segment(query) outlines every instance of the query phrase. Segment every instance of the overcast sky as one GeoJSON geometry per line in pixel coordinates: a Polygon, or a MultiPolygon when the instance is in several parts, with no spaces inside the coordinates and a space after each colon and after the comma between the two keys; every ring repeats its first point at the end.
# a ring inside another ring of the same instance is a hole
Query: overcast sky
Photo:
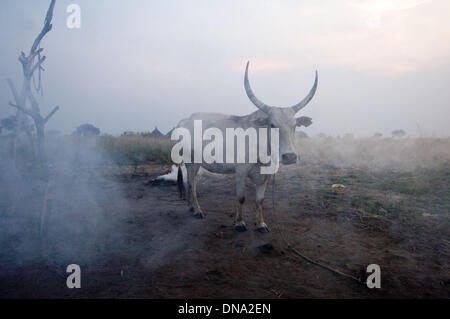
{"type": "MultiPolygon", "coordinates": [[[[207,0],[154,1],[140,0],[57,0],[53,28],[42,43],[47,60],[44,65],[44,96],[41,100],[42,111],[46,114],[57,104],[62,108],[48,124],[48,129],[57,129],[69,134],[81,123],[92,123],[106,133],[119,134],[125,130],[140,131],[151,130],[157,125],[164,133],[193,112],[218,112],[242,115],[252,112],[256,109],[247,98],[243,86],[245,63],[250,60],[250,82],[259,99],[270,105],[288,106],[296,103],[307,94],[313,83],[315,70],[319,70],[319,85],[315,98],[300,114],[312,117],[314,124],[305,130],[310,136],[322,132],[334,135],[352,133],[358,136],[368,136],[378,132],[387,133],[402,127],[411,137],[419,134],[418,124],[424,135],[450,136],[450,0],[296,0],[292,1],[234,0],[221,1],[207,0]],[[82,22],[81,29],[68,29],[66,8],[71,3],[80,4],[82,22]]],[[[17,87],[21,86],[21,67],[17,59],[21,50],[27,50],[42,27],[49,0],[0,0],[0,119],[14,112],[7,104],[11,95],[4,79],[9,77],[15,80],[17,87]]]]}

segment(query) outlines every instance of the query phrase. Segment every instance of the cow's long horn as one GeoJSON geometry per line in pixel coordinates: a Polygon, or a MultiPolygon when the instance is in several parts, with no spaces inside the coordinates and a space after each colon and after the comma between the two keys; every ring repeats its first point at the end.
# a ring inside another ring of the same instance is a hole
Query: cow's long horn
{"type": "Polygon", "coordinates": [[[318,82],[318,72],[316,71],[315,77],[315,81],[313,86],[308,95],[300,102],[292,107],[296,114],[298,112],[308,104],[315,94],[317,88],[318,82]]]}
{"type": "Polygon", "coordinates": [[[254,94],[250,86],[248,78],[248,72],[249,62],[247,62],[247,64],[245,74],[244,84],[246,92],[247,95],[254,105],[261,110],[266,113],[268,113],[270,108],[271,107],[261,102],[254,94]]]}

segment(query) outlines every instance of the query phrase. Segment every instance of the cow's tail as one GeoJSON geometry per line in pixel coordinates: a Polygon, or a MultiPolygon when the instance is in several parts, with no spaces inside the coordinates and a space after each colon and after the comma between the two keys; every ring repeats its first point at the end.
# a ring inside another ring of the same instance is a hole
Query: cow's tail
{"type": "Polygon", "coordinates": [[[182,163],[178,165],[177,182],[177,183],[179,194],[180,199],[184,199],[185,195],[185,189],[183,177],[182,165],[185,165],[182,163]]]}

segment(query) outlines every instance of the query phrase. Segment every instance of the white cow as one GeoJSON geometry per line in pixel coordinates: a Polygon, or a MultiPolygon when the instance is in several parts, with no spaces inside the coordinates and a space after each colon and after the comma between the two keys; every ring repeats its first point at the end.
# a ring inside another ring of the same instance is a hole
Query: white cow
{"type": "MultiPolygon", "coordinates": [[[[212,128],[217,128],[224,132],[228,128],[241,128],[245,130],[252,127],[259,132],[258,128],[264,127],[268,129],[279,128],[279,156],[281,164],[294,164],[298,160],[294,145],[294,135],[296,126],[309,126],[312,122],[310,117],[295,118],[296,113],[306,106],[315,94],[318,82],[318,76],[316,72],[314,85],[307,96],[299,103],[291,107],[275,107],[266,105],[256,98],[250,86],[248,79],[248,69],[249,63],[247,63],[245,74],[244,84],[247,96],[259,110],[245,116],[238,116],[215,113],[196,113],[187,118],[180,121],[177,127],[187,128],[193,137],[195,120],[202,120],[203,129],[212,128]]],[[[186,194],[189,208],[197,218],[204,218],[205,215],[198,202],[196,191],[196,177],[200,167],[214,173],[227,174],[235,174],[236,192],[238,203],[237,213],[235,219],[235,230],[242,231],[247,230],[242,211],[245,200],[245,186],[246,178],[249,177],[256,187],[256,204],[258,208],[256,217],[257,223],[257,230],[261,232],[268,232],[269,230],[263,218],[262,209],[265,190],[272,175],[262,175],[260,169],[262,165],[260,161],[256,163],[240,163],[235,164],[229,163],[186,163],[187,183],[183,183],[183,175],[179,166],[178,183],[181,194],[186,194]]]]}

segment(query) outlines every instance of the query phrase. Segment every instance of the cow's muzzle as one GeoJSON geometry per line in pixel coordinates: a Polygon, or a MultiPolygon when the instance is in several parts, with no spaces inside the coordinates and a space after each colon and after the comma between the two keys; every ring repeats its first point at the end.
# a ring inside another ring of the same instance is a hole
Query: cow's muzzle
{"type": "Polygon", "coordinates": [[[283,153],[281,157],[281,163],[285,165],[293,164],[297,162],[297,155],[294,153],[283,153]]]}

